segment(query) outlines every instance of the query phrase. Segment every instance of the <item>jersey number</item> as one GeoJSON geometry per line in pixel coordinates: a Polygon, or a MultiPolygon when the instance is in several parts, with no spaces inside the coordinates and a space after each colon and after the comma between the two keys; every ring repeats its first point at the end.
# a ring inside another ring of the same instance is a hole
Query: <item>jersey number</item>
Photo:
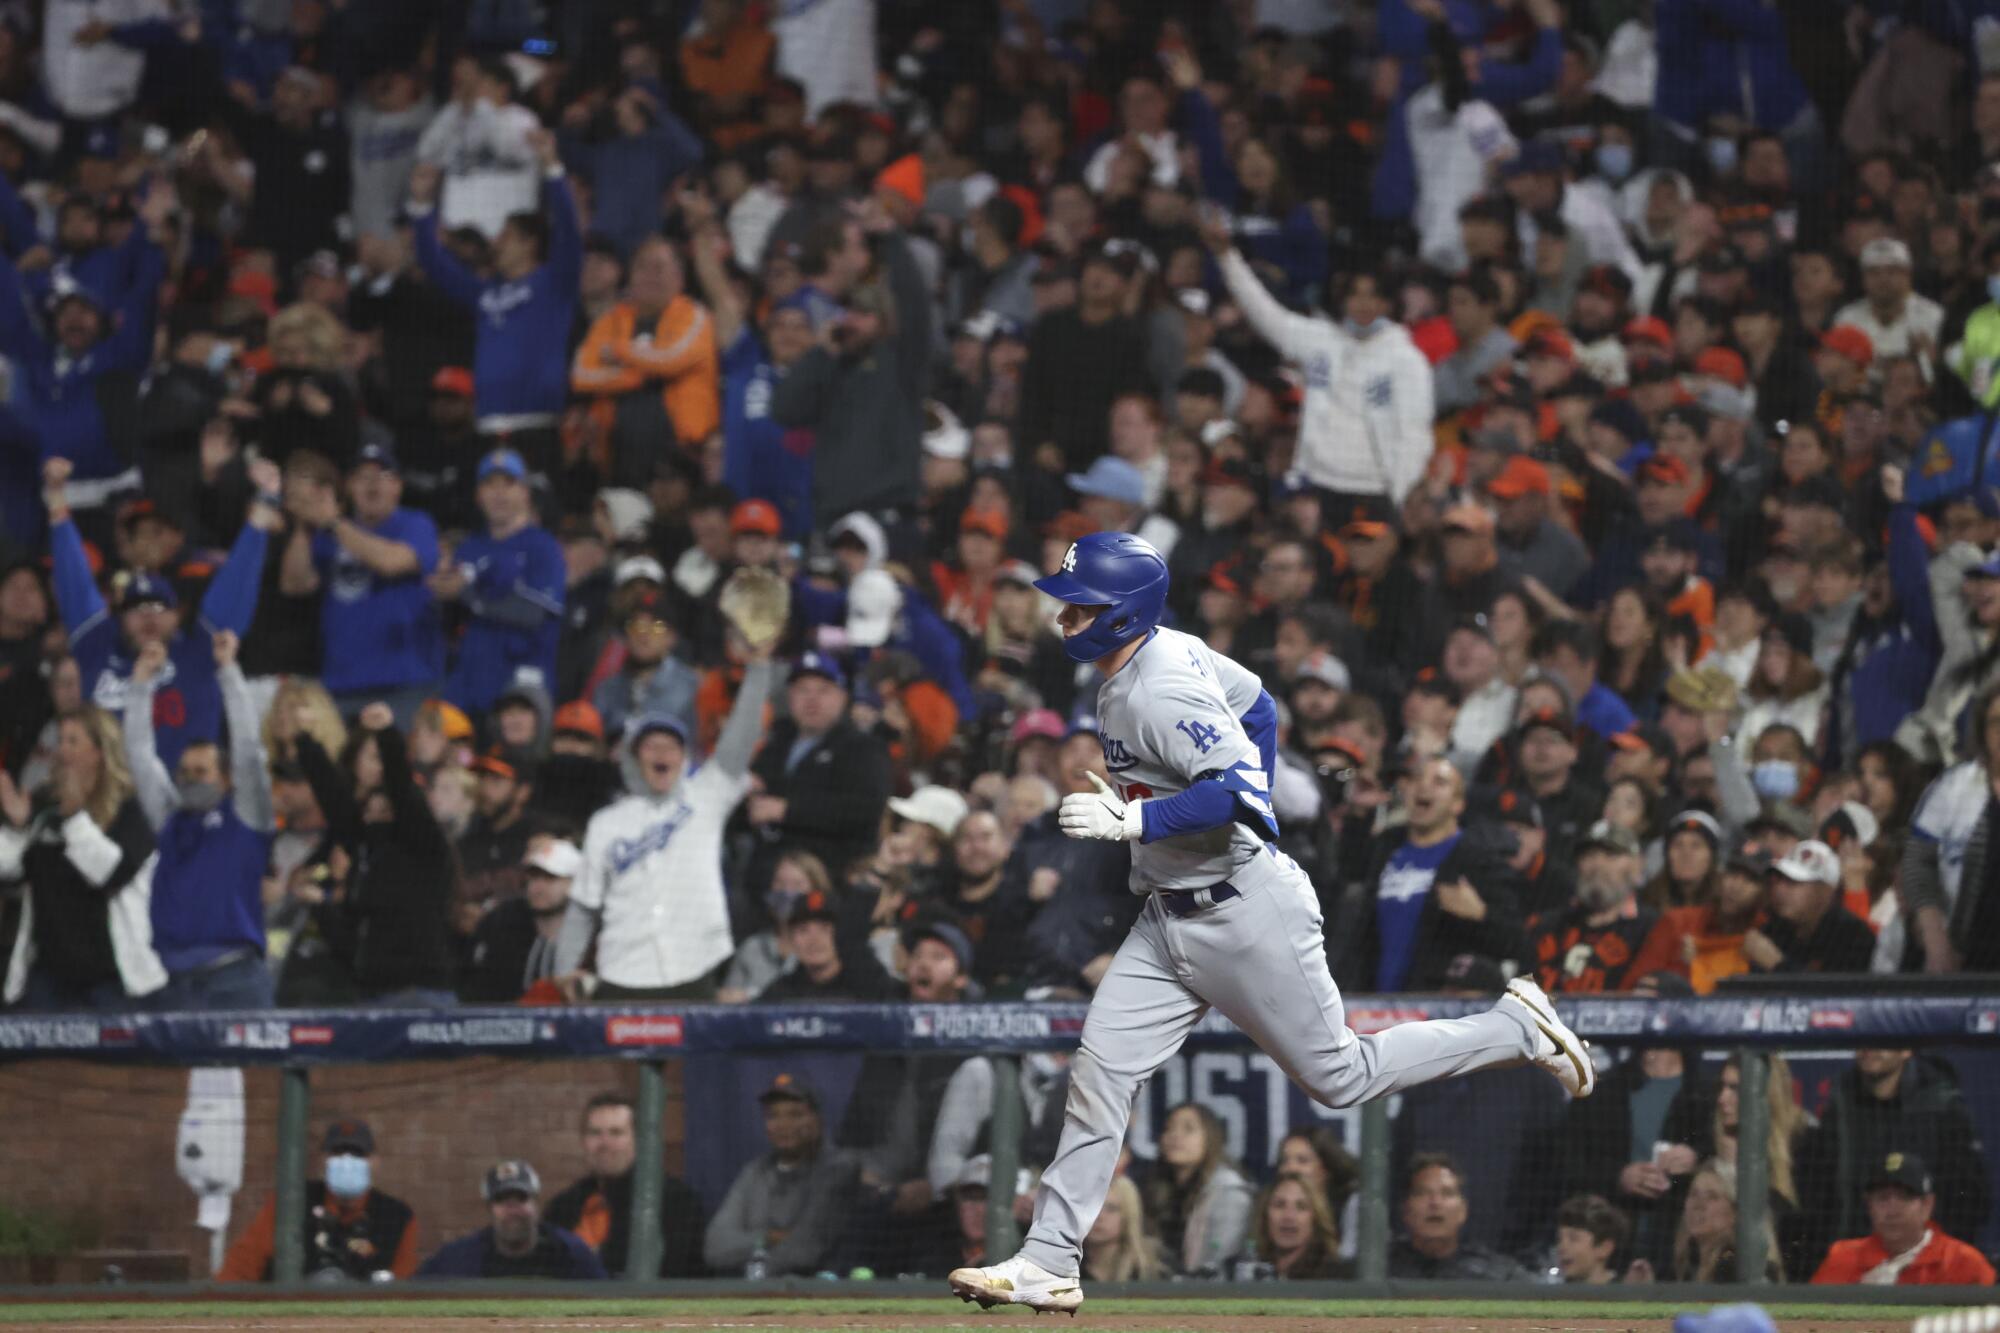
{"type": "Polygon", "coordinates": [[[1154,798],[1154,792],[1148,785],[1139,783],[1118,784],[1122,796],[1127,802],[1154,798]]]}
{"type": "Polygon", "coordinates": [[[1187,735],[1201,754],[1206,754],[1221,737],[1217,729],[1205,723],[1194,720],[1184,720],[1176,724],[1177,729],[1187,735]]]}

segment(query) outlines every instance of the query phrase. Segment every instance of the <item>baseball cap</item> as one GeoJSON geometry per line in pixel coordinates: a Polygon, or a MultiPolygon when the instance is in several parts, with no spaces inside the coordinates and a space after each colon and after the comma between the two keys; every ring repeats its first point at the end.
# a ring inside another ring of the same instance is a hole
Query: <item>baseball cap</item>
{"type": "Polygon", "coordinates": [[[1556,731],[1567,739],[1573,738],[1574,724],[1568,713],[1553,707],[1542,707],[1520,719],[1515,731],[1516,739],[1522,739],[1533,729],[1544,728],[1556,731]]]}
{"type": "Polygon", "coordinates": [[[567,703],[556,709],[552,717],[551,730],[553,734],[571,734],[584,736],[597,740],[604,739],[605,730],[601,714],[589,701],[579,699],[567,703]]]}
{"type": "Polygon", "coordinates": [[[1625,342],[1649,342],[1665,350],[1671,351],[1673,344],[1672,332],[1663,320],[1654,316],[1642,316],[1628,322],[1622,332],[1621,340],[1625,342]]]}
{"type": "Polygon", "coordinates": [[[1547,467],[1537,460],[1518,454],[1509,458],[1499,474],[1487,485],[1488,493],[1496,499],[1509,500],[1531,495],[1548,495],[1552,489],[1547,467]]]}
{"type": "Polygon", "coordinates": [[[1010,743],[1017,744],[1032,737],[1041,737],[1058,741],[1064,738],[1066,731],[1062,718],[1053,709],[1037,708],[1023,713],[1015,722],[1010,731],[1010,743]]]}
{"type": "Polygon", "coordinates": [[[1822,822],[1818,837],[1837,853],[1846,843],[1853,842],[1863,848],[1871,847],[1880,833],[1879,820],[1869,808],[1856,801],[1851,800],[1842,803],[1822,822]]]}
{"type": "Polygon", "coordinates": [[[1672,455],[1656,453],[1645,460],[1639,467],[1637,479],[1639,483],[1655,482],[1667,485],[1684,485],[1688,480],[1688,471],[1684,461],[1672,455]]]}
{"type": "Polygon", "coordinates": [[[541,1193],[541,1185],[538,1174],[529,1162],[519,1159],[510,1159],[495,1164],[484,1176],[482,1194],[488,1203],[510,1195],[516,1195],[533,1198],[541,1193]]]}
{"type": "Polygon", "coordinates": [[[732,535],[753,534],[776,537],[782,532],[782,519],[775,507],[765,500],[754,498],[740,501],[731,512],[729,530],[732,535]]]}
{"type": "Polygon", "coordinates": [[[816,675],[824,678],[845,689],[847,685],[847,677],[837,661],[828,655],[817,651],[808,651],[799,658],[789,674],[788,681],[795,681],[804,676],[816,675]]]}
{"type": "Polygon", "coordinates": [[[527,755],[496,745],[477,757],[471,765],[473,772],[510,779],[531,781],[533,777],[532,761],[527,755]]]}
{"type": "Polygon", "coordinates": [[[1751,840],[1743,839],[1731,848],[1725,860],[1725,869],[1741,872],[1762,880],[1769,872],[1772,866],[1772,858],[1751,840]]]}
{"type": "Polygon", "coordinates": [[[1219,457],[1210,461],[1201,474],[1200,483],[1204,486],[1238,486],[1255,490],[1259,489],[1255,473],[1249,464],[1240,459],[1231,457],[1219,457]]]}
{"type": "Polygon", "coordinates": [[[966,798],[953,789],[937,785],[919,786],[909,797],[891,797],[887,803],[888,810],[901,818],[933,828],[949,839],[970,810],[966,798]]]}
{"type": "Polygon", "coordinates": [[[625,729],[627,741],[634,750],[646,736],[656,733],[662,733],[675,737],[685,748],[688,738],[688,727],[678,716],[662,711],[650,711],[628,722],[625,729]]]}
{"type": "Polygon", "coordinates": [[[1495,523],[1493,514],[1483,506],[1468,502],[1462,502],[1447,508],[1443,513],[1441,525],[1444,531],[1448,533],[1456,531],[1478,536],[1490,535],[1494,531],[1495,523]]]}
{"type": "Polygon", "coordinates": [[[475,735],[470,719],[461,709],[445,700],[433,698],[425,701],[419,712],[431,715],[440,732],[447,740],[456,741],[470,740],[475,735]]]}
{"type": "Polygon", "coordinates": [[[951,950],[957,960],[961,973],[969,973],[972,965],[973,947],[969,938],[961,928],[947,920],[933,919],[920,922],[905,931],[903,941],[906,949],[913,949],[916,944],[926,939],[937,940],[951,950]]]}
{"type": "Polygon", "coordinates": [[[1067,473],[1065,481],[1077,495],[1107,499],[1132,506],[1144,505],[1146,483],[1140,470],[1127,460],[1111,455],[1103,455],[1096,459],[1084,473],[1067,473]]]}
{"type": "Polygon", "coordinates": [[[1455,707],[1462,703],[1463,695],[1459,687],[1434,667],[1426,667],[1417,672],[1409,688],[1409,694],[1423,694],[1447,700],[1455,707]]]}
{"type": "Polygon", "coordinates": [[[374,464],[391,473],[399,472],[399,465],[392,448],[387,443],[375,442],[364,445],[357,451],[350,472],[366,464],[374,464]]]}
{"type": "Polygon", "coordinates": [[[955,414],[941,403],[928,401],[924,404],[925,426],[921,440],[922,451],[929,456],[948,461],[964,460],[970,455],[971,435],[955,414]]]}
{"type": "Polygon", "coordinates": [[[1863,1188],[1870,1190],[1883,1187],[1900,1187],[1918,1196],[1934,1193],[1933,1181],[1924,1161],[1917,1154],[1900,1151],[1891,1151],[1872,1165],[1863,1188]]]}
{"type": "Polygon", "coordinates": [[[540,872],[555,878],[572,878],[581,870],[583,863],[581,852],[574,844],[566,840],[556,840],[543,845],[541,849],[526,859],[524,863],[527,869],[540,872]]]}
{"type": "Polygon", "coordinates": [[[1536,828],[1545,828],[1545,816],[1538,799],[1526,787],[1510,787],[1501,790],[1492,798],[1491,813],[1499,822],[1536,828]]]}
{"type": "Polygon", "coordinates": [[[893,634],[896,618],[903,604],[902,588],[893,575],[882,569],[867,569],[856,575],[850,582],[847,592],[847,612],[844,625],[849,644],[857,648],[875,648],[885,644],[893,634]]]}
{"type": "Polygon", "coordinates": [[[1003,512],[990,509],[967,508],[960,516],[959,529],[961,534],[969,532],[982,534],[998,541],[1005,541],[1009,526],[1007,515],[1003,512]]]}
{"type": "Polygon", "coordinates": [[[2000,551],[1996,551],[1979,564],[1967,569],[1964,575],[1965,579],[1989,579],[2000,578],[2000,551]]]}
{"type": "Polygon", "coordinates": [[[1846,357],[1864,369],[1873,362],[1874,348],[1872,340],[1867,333],[1852,324],[1838,324],[1820,337],[1820,347],[1846,357]]]}
{"type": "Polygon", "coordinates": [[[1898,267],[1906,269],[1913,267],[1911,251],[1906,243],[1893,237],[1878,237],[1864,244],[1859,256],[1859,265],[1862,270],[1884,267],[1898,267]]]}
{"type": "Polygon", "coordinates": [[[122,530],[144,519],[152,519],[184,532],[184,526],[172,510],[150,497],[141,497],[126,501],[117,511],[117,525],[122,530]]]}
{"type": "Polygon", "coordinates": [[[1695,357],[1692,368],[1695,374],[1711,376],[1725,381],[1733,387],[1741,389],[1747,383],[1748,377],[1747,365],[1741,355],[1732,348],[1713,346],[1704,349],[1695,357]]]}
{"type": "Polygon", "coordinates": [[[802,894],[792,895],[782,914],[783,924],[789,926],[815,920],[837,922],[838,916],[832,900],[827,893],[817,890],[802,894]]]}
{"type": "Polygon", "coordinates": [[[660,562],[652,556],[641,555],[627,558],[618,563],[614,572],[613,587],[621,587],[636,580],[643,579],[662,584],[666,583],[666,571],[660,562]]]}
{"type": "MultiPolygon", "coordinates": [[[[1385,497],[1366,496],[1352,498],[1344,518],[1338,519],[1340,536],[1370,538],[1391,535],[1395,532],[1396,517],[1393,507],[1385,497]]],[[[1337,516],[1329,514],[1328,521],[1333,522],[1337,516]]]]}
{"type": "Polygon", "coordinates": [[[470,369],[454,366],[446,366],[436,371],[431,380],[431,388],[433,392],[468,398],[474,397],[474,382],[470,369]]]}
{"type": "Polygon", "coordinates": [[[1674,757],[1675,749],[1670,737],[1656,724],[1637,722],[1630,729],[1609,737],[1609,742],[1613,747],[1630,752],[1645,751],[1657,757],[1674,757]]]}
{"type": "MultiPolygon", "coordinates": [[[[820,1099],[816,1088],[802,1076],[787,1072],[778,1073],[757,1099],[760,1106],[779,1100],[792,1100],[802,1102],[817,1112],[820,1108],[820,1099]]],[[[807,895],[808,900],[816,898],[823,899],[824,894],[814,893],[807,895]]],[[[795,915],[792,920],[800,919],[795,915]]]]}
{"type": "Polygon", "coordinates": [[[1006,562],[997,569],[994,576],[995,584],[1007,583],[1032,588],[1041,576],[1034,566],[1023,560],[1016,559],[1006,562]]]}
{"type": "Polygon", "coordinates": [[[1800,843],[1785,857],[1771,868],[1771,872],[1796,882],[1814,882],[1831,886],[1840,883],[1840,865],[1837,855],[1824,842],[1808,840],[1800,843]]]}
{"type": "Polygon", "coordinates": [[[1698,437],[1706,435],[1710,422],[1710,416],[1706,408],[1694,402],[1684,402],[1671,405],[1660,413],[1659,422],[1662,428],[1671,423],[1683,425],[1698,437]]]}
{"type": "Polygon", "coordinates": [[[1630,830],[1602,819],[1593,823],[1575,847],[1578,856],[1593,849],[1610,851],[1617,854],[1636,857],[1642,855],[1642,848],[1636,835],[1630,830]]]}
{"type": "Polygon", "coordinates": [[[338,1118],[329,1124],[322,1141],[322,1152],[329,1154],[350,1153],[363,1156],[373,1155],[375,1143],[372,1131],[366,1121],[352,1117],[338,1118]]]}
{"type": "Polygon", "coordinates": [[[1574,342],[1564,329],[1552,326],[1543,326],[1529,336],[1522,350],[1527,358],[1545,357],[1573,363],[1576,354],[1574,342]]]}
{"type": "Polygon", "coordinates": [[[177,609],[178,598],[170,582],[158,574],[142,571],[133,574],[125,581],[117,600],[117,608],[121,612],[147,605],[157,605],[169,610],[177,609]]]}
{"type": "Polygon", "coordinates": [[[525,482],[528,476],[528,470],[522,456],[512,449],[500,448],[489,452],[478,465],[477,480],[481,482],[496,474],[503,474],[517,481],[525,482]]]}
{"type": "Polygon", "coordinates": [[[1342,659],[1330,652],[1322,651],[1314,654],[1303,663],[1293,678],[1293,688],[1308,682],[1315,682],[1345,693],[1352,688],[1351,672],[1342,659]]]}

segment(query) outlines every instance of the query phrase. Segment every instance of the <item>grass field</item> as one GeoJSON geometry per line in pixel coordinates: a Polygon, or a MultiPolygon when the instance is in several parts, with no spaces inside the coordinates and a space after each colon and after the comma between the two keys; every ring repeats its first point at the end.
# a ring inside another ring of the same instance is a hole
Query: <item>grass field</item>
{"type": "MultiPolygon", "coordinates": [[[[586,1299],[362,1299],[345,1300],[253,1301],[89,1301],[0,1304],[0,1330],[61,1328],[67,1333],[175,1330],[181,1333],[261,1329],[348,1333],[413,1330],[417,1333],[464,1333],[540,1329],[585,1333],[639,1330],[787,1329],[892,1330],[896,1333],[921,1333],[1044,1325],[1024,1309],[981,1311],[948,1298],[586,1299]]],[[[1350,1333],[1663,1333],[1686,1306],[1669,1303],[1423,1300],[1125,1299],[1090,1300],[1075,1321],[1052,1315],[1045,1327],[1067,1333],[1106,1329],[1120,1333],[1303,1333],[1307,1330],[1350,1333]]],[[[1783,1333],[1907,1333],[1915,1317],[1935,1311],[1918,1307],[1803,1304],[1771,1307],[1783,1333]]]]}

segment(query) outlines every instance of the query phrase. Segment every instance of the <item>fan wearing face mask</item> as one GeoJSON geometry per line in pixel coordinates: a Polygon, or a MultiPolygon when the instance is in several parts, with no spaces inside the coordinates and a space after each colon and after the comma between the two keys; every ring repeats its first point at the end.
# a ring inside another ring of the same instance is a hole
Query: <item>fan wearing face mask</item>
{"type": "MultiPolygon", "coordinates": [[[[323,1177],[305,1182],[304,1275],[317,1285],[347,1280],[363,1282],[410,1278],[417,1269],[417,1223],[410,1205],[374,1186],[375,1141],[368,1123],[352,1117],[332,1121],[321,1143],[325,1154],[323,1177]]],[[[267,1198],[230,1247],[215,1277],[220,1282],[271,1281],[274,1268],[276,1213],[274,1195],[267,1198]]]]}
{"type": "Polygon", "coordinates": [[[273,1004],[273,980],[267,967],[262,884],[275,830],[272,793],[257,711],[237,659],[238,636],[224,629],[212,635],[217,681],[230,740],[227,756],[215,741],[196,740],[184,748],[171,775],[159,753],[154,728],[154,693],[168,659],[164,643],[148,643],[136,657],[123,722],[125,747],[137,799],[159,840],[151,897],[152,941],[169,978],[159,1002],[166,1009],[262,1009],[273,1004]]]}

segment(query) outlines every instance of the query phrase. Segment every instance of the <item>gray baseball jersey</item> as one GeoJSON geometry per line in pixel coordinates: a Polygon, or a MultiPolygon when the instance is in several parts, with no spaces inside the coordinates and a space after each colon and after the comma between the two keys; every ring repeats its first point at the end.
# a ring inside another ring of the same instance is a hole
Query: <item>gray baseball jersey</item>
{"type": "MultiPolygon", "coordinates": [[[[1262,687],[1257,676],[1190,635],[1163,627],[1101,688],[1097,699],[1100,742],[1109,776],[1125,800],[1176,796],[1198,781],[1219,781],[1237,798],[1244,819],[1257,822],[1275,839],[1277,828],[1269,803],[1269,777],[1259,745],[1245,730],[1242,719],[1259,705],[1262,687]]],[[[1269,857],[1268,843],[1242,821],[1216,828],[1132,845],[1130,888],[1136,893],[1194,890],[1226,881],[1257,857],[1269,857]]]]}

